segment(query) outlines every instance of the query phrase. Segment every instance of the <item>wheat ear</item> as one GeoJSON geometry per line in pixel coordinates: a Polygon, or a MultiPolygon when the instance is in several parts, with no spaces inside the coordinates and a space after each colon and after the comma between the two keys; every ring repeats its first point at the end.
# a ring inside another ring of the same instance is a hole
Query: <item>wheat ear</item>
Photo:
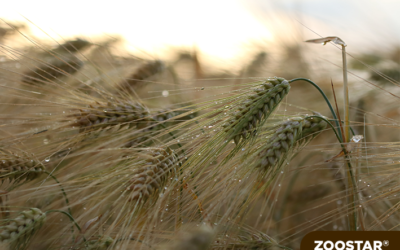
{"type": "Polygon", "coordinates": [[[284,160],[288,160],[288,154],[295,149],[295,147],[303,146],[308,143],[320,132],[328,126],[325,120],[320,119],[316,116],[309,117],[295,117],[281,123],[274,131],[274,135],[268,139],[267,143],[259,153],[258,156],[261,160],[259,167],[266,169],[280,163],[284,160]]]}
{"type": "Polygon", "coordinates": [[[0,235],[0,242],[4,243],[8,243],[12,244],[10,249],[18,249],[27,244],[31,236],[41,227],[44,222],[46,218],[46,214],[41,211],[40,209],[36,208],[31,208],[30,210],[22,211],[19,216],[14,219],[10,220],[6,225],[2,227],[3,229],[0,235]]]}
{"type": "Polygon", "coordinates": [[[82,243],[83,247],[78,249],[95,250],[103,250],[108,249],[109,246],[114,243],[114,239],[109,236],[99,236],[99,238],[95,239],[88,239],[83,245],[82,243]]]}
{"type": "Polygon", "coordinates": [[[76,38],[78,39],[66,41],[65,43],[59,45],[58,47],[51,51],[51,52],[56,53],[74,53],[86,48],[92,44],[88,41],[80,38],[76,38]]]}
{"type": "Polygon", "coordinates": [[[136,170],[134,174],[129,183],[127,190],[132,192],[130,196],[130,200],[141,201],[145,202],[150,196],[161,190],[164,186],[170,174],[176,167],[178,160],[173,151],[169,148],[164,149],[155,149],[150,152],[150,157],[146,161],[146,165],[141,167],[136,170]]]}
{"type": "Polygon", "coordinates": [[[229,132],[229,139],[234,139],[235,143],[238,144],[241,138],[246,139],[251,131],[266,120],[272,112],[277,106],[285,95],[287,95],[290,89],[290,86],[288,81],[282,78],[276,77],[268,79],[253,90],[232,114],[233,118],[226,122],[223,126],[228,134],[229,132]]]}
{"type": "Polygon", "coordinates": [[[87,129],[103,129],[111,127],[116,125],[127,126],[131,127],[135,126],[140,129],[148,126],[150,121],[149,112],[142,104],[135,102],[125,101],[127,102],[110,103],[104,104],[98,103],[90,105],[88,109],[81,110],[80,114],[76,114],[77,118],[76,122],[71,125],[74,126],[78,126],[81,130],[81,132],[87,129]]]}
{"type": "Polygon", "coordinates": [[[83,62],[74,56],[71,55],[61,59],[57,58],[50,62],[43,65],[42,66],[28,72],[25,72],[22,81],[26,83],[33,84],[49,82],[53,81],[56,79],[73,74],[80,70],[84,66],[83,62]]]}
{"type": "Polygon", "coordinates": [[[31,159],[24,158],[13,153],[8,152],[4,151],[0,151],[0,170],[1,174],[0,179],[3,180],[7,178],[11,181],[16,181],[18,182],[24,179],[27,181],[35,179],[45,172],[43,165],[31,159]]]}
{"type": "Polygon", "coordinates": [[[150,141],[155,134],[162,132],[163,129],[181,122],[187,120],[194,118],[198,114],[192,113],[188,115],[179,117],[179,120],[173,118],[181,115],[187,112],[187,110],[164,109],[156,112],[152,113],[151,117],[151,121],[150,121],[152,125],[144,129],[143,130],[139,137],[135,138],[124,145],[124,147],[135,147],[144,143],[147,147],[151,144],[150,141]]]}
{"type": "Polygon", "coordinates": [[[130,77],[119,84],[119,89],[123,91],[132,92],[133,92],[134,89],[139,87],[143,85],[145,79],[146,79],[150,77],[159,73],[165,69],[165,66],[163,62],[159,60],[154,60],[156,61],[151,61],[146,63],[142,65],[137,69],[135,71],[130,77]]]}

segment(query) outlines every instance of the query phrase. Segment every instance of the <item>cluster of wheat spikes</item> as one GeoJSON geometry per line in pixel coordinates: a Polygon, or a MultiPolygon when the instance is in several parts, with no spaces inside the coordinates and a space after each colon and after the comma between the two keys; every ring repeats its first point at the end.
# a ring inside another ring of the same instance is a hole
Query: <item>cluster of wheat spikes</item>
{"type": "MultiPolygon", "coordinates": [[[[36,41],[10,24],[13,34],[29,41],[28,45],[16,48],[7,43],[8,36],[1,38],[0,51],[1,120],[0,127],[0,168],[2,184],[0,191],[0,242],[7,249],[296,249],[302,237],[311,230],[395,230],[400,220],[397,215],[399,182],[393,178],[399,161],[397,138],[388,143],[361,143],[362,136],[355,136],[350,143],[345,143],[341,121],[321,87],[310,80],[299,78],[290,80],[279,77],[262,77],[226,83],[230,78],[214,78],[185,85],[178,68],[181,61],[146,60],[135,57],[114,56],[114,40],[92,43],[83,39],[61,42],[54,46],[36,41]],[[315,112],[303,107],[308,107],[300,80],[310,83],[319,90],[310,94],[315,100],[315,112]]],[[[351,124],[355,131],[369,138],[380,136],[372,128],[378,111],[364,111],[370,93],[359,93],[357,99],[365,106],[358,106],[356,115],[363,114],[361,121],[357,117],[351,124]]],[[[197,57],[190,57],[184,67],[206,75],[197,57]]],[[[392,118],[391,125],[381,125],[395,129],[396,123],[392,118]]],[[[394,97],[397,90],[390,90],[394,97]]]]}

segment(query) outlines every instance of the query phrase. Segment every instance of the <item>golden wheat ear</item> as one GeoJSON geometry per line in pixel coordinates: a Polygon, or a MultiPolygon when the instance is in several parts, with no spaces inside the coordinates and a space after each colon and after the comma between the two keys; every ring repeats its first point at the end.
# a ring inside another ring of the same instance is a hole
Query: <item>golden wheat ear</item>
{"type": "Polygon", "coordinates": [[[141,65],[135,71],[129,78],[123,81],[119,84],[118,89],[125,92],[132,93],[138,88],[143,87],[141,86],[145,85],[145,80],[161,72],[165,69],[165,66],[163,62],[159,60],[154,60],[156,61],[151,61],[141,65]]]}
{"type": "Polygon", "coordinates": [[[60,53],[74,53],[82,50],[90,46],[91,44],[90,42],[84,39],[78,38],[74,40],[71,40],[67,41],[64,43],[59,45],[59,46],[50,52],[55,53],[57,54],[60,53]]]}
{"type": "Polygon", "coordinates": [[[3,230],[0,234],[0,242],[10,245],[10,249],[24,249],[35,232],[38,231],[45,221],[47,215],[37,208],[31,208],[30,210],[22,211],[19,216],[6,222],[6,225],[2,226],[3,230]]]}
{"type": "Polygon", "coordinates": [[[74,55],[69,55],[62,58],[53,58],[50,62],[46,63],[39,67],[24,73],[22,81],[29,84],[39,84],[48,82],[52,82],[63,77],[67,77],[79,71],[83,67],[84,63],[74,55]]]}
{"type": "Polygon", "coordinates": [[[127,101],[125,102],[114,103],[110,103],[105,104],[97,103],[90,105],[88,109],[81,110],[80,114],[76,114],[77,120],[71,125],[79,127],[81,132],[90,129],[94,130],[99,129],[103,129],[118,125],[131,127],[144,128],[148,126],[151,119],[149,116],[149,112],[142,104],[135,102],[127,101]]]}
{"type": "Polygon", "coordinates": [[[2,150],[0,153],[0,180],[4,181],[7,178],[11,181],[19,182],[23,180],[28,181],[32,180],[37,178],[44,173],[45,173],[45,169],[43,165],[39,163],[32,159],[9,152],[2,150]]]}
{"type": "Polygon", "coordinates": [[[164,149],[155,149],[150,151],[150,157],[146,161],[146,165],[142,166],[143,167],[137,169],[129,182],[129,186],[127,190],[132,192],[130,196],[130,201],[136,201],[145,202],[149,198],[159,192],[164,186],[172,171],[176,171],[176,165],[178,161],[174,153],[170,148],[164,149]]]}

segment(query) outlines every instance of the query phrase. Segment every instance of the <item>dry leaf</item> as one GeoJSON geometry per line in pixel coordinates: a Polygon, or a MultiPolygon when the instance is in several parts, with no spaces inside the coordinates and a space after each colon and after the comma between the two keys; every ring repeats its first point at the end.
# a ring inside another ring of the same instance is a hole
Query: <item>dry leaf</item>
{"type": "Polygon", "coordinates": [[[331,37],[320,38],[307,40],[304,42],[317,43],[323,43],[323,45],[324,45],[329,42],[333,42],[333,43],[344,46],[347,46],[343,40],[338,37],[334,36],[329,36],[331,37]]]}

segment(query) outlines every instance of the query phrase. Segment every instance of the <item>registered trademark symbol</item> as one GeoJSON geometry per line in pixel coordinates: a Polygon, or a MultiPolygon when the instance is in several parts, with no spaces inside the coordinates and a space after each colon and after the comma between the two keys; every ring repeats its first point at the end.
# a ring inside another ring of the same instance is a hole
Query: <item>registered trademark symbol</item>
{"type": "Polygon", "coordinates": [[[389,241],[388,240],[385,240],[384,239],[383,244],[385,247],[389,246],[389,241]]]}

